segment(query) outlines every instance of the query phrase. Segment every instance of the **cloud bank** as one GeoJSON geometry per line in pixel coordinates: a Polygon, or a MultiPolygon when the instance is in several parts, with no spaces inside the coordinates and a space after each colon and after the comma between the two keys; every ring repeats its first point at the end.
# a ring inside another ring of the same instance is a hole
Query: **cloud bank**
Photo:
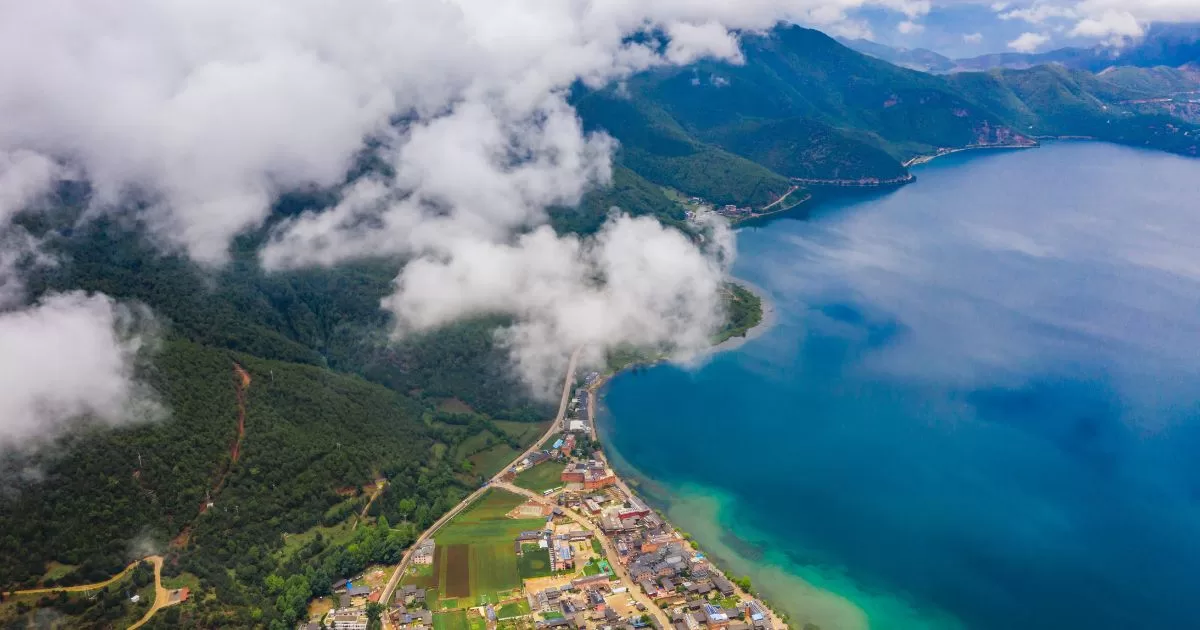
{"type": "Polygon", "coordinates": [[[75,423],[84,421],[111,424],[151,418],[160,412],[150,392],[138,383],[134,373],[139,356],[153,340],[153,321],[145,311],[118,304],[107,297],[77,292],[47,296],[34,305],[0,314],[0,376],[6,385],[0,390],[0,446],[21,445],[32,439],[57,435],[75,423]]]}
{"type": "MultiPolygon", "coordinates": [[[[896,11],[912,20],[929,11],[929,0],[747,0],[743,2],[596,0],[360,0],[350,3],[327,0],[45,0],[0,3],[0,152],[13,182],[0,189],[0,216],[43,191],[58,169],[69,169],[93,184],[91,215],[109,212],[135,213],[157,241],[211,267],[225,263],[232,238],[265,225],[273,200],[288,189],[341,187],[369,138],[394,175],[363,178],[343,190],[338,204],[278,225],[260,256],[270,270],[330,264],[368,256],[400,256],[410,261],[382,306],[394,315],[399,334],[485,311],[512,313],[519,323],[503,336],[523,374],[538,388],[545,370],[556,371],[574,346],[635,343],[687,349],[701,345],[720,320],[719,286],[732,253],[724,227],[711,229],[705,247],[645,220],[614,216],[594,239],[560,238],[545,228],[547,207],[576,205],[583,194],[610,181],[613,140],[584,132],[566,96],[573,85],[604,86],[655,66],[689,63],[702,57],[740,60],[736,33],[790,21],[836,29],[864,5],[896,11]]],[[[104,415],[117,407],[111,385],[80,390],[105,393],[92,407],[79,402],[62,407],[104,415]]],[[[95,304],[76,302],[76,311],[93,316],[95,332],[114,320],[95,304]]],[[[45,304],[10,313],[12,323],[54,314],[45,304]]],[[[118,342],[104,356],[126,356],[118,342]]]]}
{"type": "Polygon", "coordinates": [[[1040,33],[1030,32],[1025,32],[1012,41],[1008,42],[1007,46],[1012,50],[1023,53],[1030,53],[1034,52],[1040,47],[1050,40],[1049,36],[1040,33]]]}
{"type": "Polygon", "coordinates": [[[1037,26],[1047,26],[1053,24],[1066,25],[1068,34],[1074,37],[1106,39],[1115,44],[1123,38],[1135,38],[1144,34],[1147,26],[1153,22],[1166,22],[1171,23],[1200,21],[1200,3],[1193,0],[1086,0],[1070,1],[1038,0],[1031,3],[1015,6],[1008,3],[1000,3],[993,6],[993,10],[1004,20],[1021,20],[1037,26]]]}

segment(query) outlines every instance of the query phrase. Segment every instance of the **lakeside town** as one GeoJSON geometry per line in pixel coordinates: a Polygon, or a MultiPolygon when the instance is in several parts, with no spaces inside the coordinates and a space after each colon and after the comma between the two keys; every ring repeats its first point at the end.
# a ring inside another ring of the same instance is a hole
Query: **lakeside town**
{"type": "Polygon", "coordinates": [[[407,553],[398,567],[368,569],[362,576],[332,584],[332,607],[319,607],[302,629],[366,630],[374,626],[402,630],[534,630],[539,629],[784,630],[787,623],[754,594],[748,578],[729,578],[689,539],[637,496],[609,466],[595,436],[595,398],[604,379],[594,371],[571,391],[569,378],[558,418],[540,441],[425,533],[407,553]]]}

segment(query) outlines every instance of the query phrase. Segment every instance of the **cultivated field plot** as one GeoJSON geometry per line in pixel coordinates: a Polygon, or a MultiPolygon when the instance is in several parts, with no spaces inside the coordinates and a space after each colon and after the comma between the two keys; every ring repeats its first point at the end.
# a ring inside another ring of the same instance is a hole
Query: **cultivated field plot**
{"type": "Polygon", "coordinates": [[[510,519],[505,515],[523,501],[523,497],[507,492],[493,489],[484,494],[481,498],[436,533],[437,548],[430,578],[415,578],[411,581],[437,590],[442,604],[465,607],[500,602],[510,591],[521,588],[521,580],[514,545],[515,538],[521,531],[544,528],[545,521],[541,519],[510,519]]]}
{"type": "Polygon", "coordinates": [[[565,467],[564,463],[552,461],[548,461],[520,473],[515,478],[513,484],[537,492],[544,492],[564,485],[560,478],[565,467]]]}
{"type": "Polygon", "coordinates": [[[469,630],[470,628],[467,617],[467,611],[462,610],[443,613],[435,613],[433,616],[433,626],[434,630],[469,630]]]}

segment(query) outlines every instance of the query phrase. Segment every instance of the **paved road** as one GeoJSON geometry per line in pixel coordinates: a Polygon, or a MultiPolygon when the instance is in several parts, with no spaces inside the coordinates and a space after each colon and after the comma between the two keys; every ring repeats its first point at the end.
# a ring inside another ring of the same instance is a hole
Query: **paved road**
{"type": "MultiPolygon", "coordinates": [[[[507,468],[517,463],[536,450],[547,439],[559,431],[565,414],[574,378],[577,361],[582,348],[573,352],[569,360],[559,407],[555,420],[551,424],[546,433],[541,436],[524,452],[515,458],[512,462],[493,477],[489,482],[466,497],[421,534],[405,554],[386,585],[379,600],[386,605],[390,600],[399,582],[409,565],[415,550],[419,544],[430,538],[445,524],[481,496],[491,486],[498,485],[507,468]]],[[[384,623],[390,624],[389,620],[384,623]]]]}
{"type": "MultiPolygon", "coordinates": [[[[633,581],[620,561],[619,556],[608,537],[604,535],[603,531],[591,521],[573,510],[565,508],[558,508],[570,519],[593,533],[596,538],[600,541],[610,564],[618,577],[628,588],[629,595],[646,607],[646,613],[656,618],[663,628],[672,628],[669,618],[633,581]]],[[[505,482],[496,482],[496,486],[517,494],[527,497],[537,502],[553,507],[560,507],[541,495],[505,482]]]]}

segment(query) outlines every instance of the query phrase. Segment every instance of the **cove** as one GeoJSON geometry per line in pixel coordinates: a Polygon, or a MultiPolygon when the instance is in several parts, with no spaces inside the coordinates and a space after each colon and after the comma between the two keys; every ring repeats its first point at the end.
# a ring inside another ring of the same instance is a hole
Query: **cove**
{"type": "Polygon", "coordinates": [[[919,168],[915,184],[875,197],[828,204],[808,219],[781,218],[739,231],[736,274],[763,288],[776,308],[776,323],[759,337],[691,369],[667,364],[618,375],[607,385],[599,428],[615,466],[636,481],[679,527],[791,615],[794,627],[908,629],[983,628],[1200,628],[1200,253],[1200,161],[1097,143],[1054,143],[1032,151],[954,155],[919,168]]]}

